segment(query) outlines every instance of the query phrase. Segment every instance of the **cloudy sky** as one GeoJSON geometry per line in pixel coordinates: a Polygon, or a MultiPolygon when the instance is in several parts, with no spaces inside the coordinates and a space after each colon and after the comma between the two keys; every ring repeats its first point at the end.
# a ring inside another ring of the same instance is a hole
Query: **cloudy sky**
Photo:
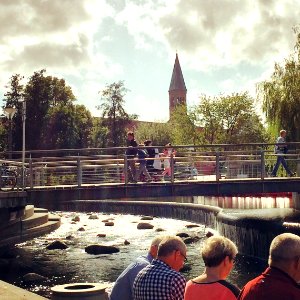
{"type": "Polygon", "coordinates": [[[48,75],[66,79],[67,84],[71,86],[79,104],[84,104],[95,117],[101,113],[94,107],[100,104],[99,92],[108,84],[121,80],[125,80],[125,87],[130,90],[126,96],[126,108],[128,112],[138,114],[140,120],[168,120],[168,92],[175,56],[177,51],[188,91],[188,105],[198,103],[200,94],[212,95],[229,94],[235,92],[248,91],[254,95],[256,83],[269,77],[275,62],[280,62],[292,52],[295,41],[294,26],[299,25],[300,7],[300,0],[60,0],[0,0],[0,95],[2,100],[9,78],[16,73],[21,74],[28,78],[33,72],[45,68],[48,75]]]}

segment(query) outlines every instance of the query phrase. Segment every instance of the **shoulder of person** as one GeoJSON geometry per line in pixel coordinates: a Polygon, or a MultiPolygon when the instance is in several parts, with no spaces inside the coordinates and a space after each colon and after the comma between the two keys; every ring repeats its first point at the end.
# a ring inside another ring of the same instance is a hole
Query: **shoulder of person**
{"type": "Polygon", "coordinates": [[[218,282],[227,288],[228,288],[237,298],[240,292],[240,289],[236,286],[225,280],[221,280],[218,282]]]}

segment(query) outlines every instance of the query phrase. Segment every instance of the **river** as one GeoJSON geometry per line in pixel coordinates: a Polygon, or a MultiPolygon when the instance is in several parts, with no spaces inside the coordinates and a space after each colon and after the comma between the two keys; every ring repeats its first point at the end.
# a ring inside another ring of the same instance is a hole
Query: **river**
{"type": "MultiPolygon", "coordinates": [[[[50,287],[60,284],[82,282],[93,282],[106,283],[109,290],[116,279],[123,269],[139,255],[146,253],[152,239],[159,234],[171,235],[183,232],[199,236],[200,240],[192,244],[187,245],[188,250],[187,254],[188,260],[183,274],[188,280],[202,273],[204,266],[200,254],[201,243],[206,239],[205,234],[209,229],[202,225],[189,229],[185,226],[192,223],[173,219],[155,218],[149,222],[155,226],[150,230],[137,230],[137,223],[141,221],[141,216],[97,214],[99,219],[93,220],[89,219],[89,214],[83,213],[60,212],[62,223],[60,228],[50,234],[16,245],[22,254],[19,258],[31,271],[47,277],[48,279],[37,284],[26,284],[22,278],[22,271],[17,274],[10,273],[2,279],[43,296],[50,298],[50,287]],[[118,246],[121,252],[108,255],[92,255],[85,253],[84,247],[94,243],[118,246]],[[65,250],[47,250],[46,246],[54,240],[62,240],[70,247],[65,250]],[[101,221],[112,217],[114,224],[111,228],[101,221]],[[80,221],[75,223],[71,220],[75,215],[80,217],[80,221]],[[98,233],[106,234],[106,237],[97,237],[98,233]],[[157,228],[163,229],[163,232],[156,232],[157,228]],[[131,244],[124,245],[125,239],[131,244]],[[82,227],[86,231],[77,231],[82,227]]],[[[229,277],[229,281],[241,287],[249,280],[261,272],[266,267],[266,262],[239,255],[229,277]]]]}

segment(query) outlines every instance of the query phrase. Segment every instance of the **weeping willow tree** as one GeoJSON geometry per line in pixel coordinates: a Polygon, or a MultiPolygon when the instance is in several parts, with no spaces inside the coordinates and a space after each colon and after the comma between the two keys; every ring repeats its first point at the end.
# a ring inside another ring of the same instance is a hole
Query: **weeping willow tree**
{"type": "Polygon", "coordinates": [[[271,79],[263,82],[259,86],[259,94],[262,98],[263,102],[263,110],[266,116],[266,119],[271,133],[275,135],[281,129],[287,129],[291,141],[300,141],[300,33],[298,27],[295,31],[297,39],[296,41],[294,53],[290,57],[286,59],[283,65],[276,63],[274,69],[271,79]]]}

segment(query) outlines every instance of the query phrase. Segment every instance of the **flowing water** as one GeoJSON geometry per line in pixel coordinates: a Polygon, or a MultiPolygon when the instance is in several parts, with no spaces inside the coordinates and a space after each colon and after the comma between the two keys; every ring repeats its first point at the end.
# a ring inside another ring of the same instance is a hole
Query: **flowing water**
{"type": "MultiPolygon", "coordinates": [[[[89,215],[82,213],[76,213],[80,217],[80,221],[72,224],[71,219],[76,214],[61,212],[62,226],[54,232],[45,236],[17,245],[22,249],[23,255],[33,271],[48,278],[47,280],[35,285],[25,284],[22,279],[22,274],[10,274],[13,278],[1,278],[7,281],[46,297],[50,298],[50,288],[54,285],[79,282],[93,282],[106,283],[110,287],[124,268],[138,256],[146,253],[152,239],[159,234],[175,234],[179,232],[184,232],[202,237],[198,242],[188,245],[188,260],[186,270],[182,272],[187,279],[193,278],[201,273],[204,268],[199,252],[202,241],[206,238],[205,233],[208,229],[203,226],[187,229],[186,225],[192,223],[173,219],[155,218],[149,222],[155,226],[153,230],[138,230],[137,225],[141,217],[129,215],[110,215],[98,214],[99,220],[90,220],[89,215]],[[94,243],[118,246],[121,252],[108,255],[92,255],[85,253],[84,247],[94,243]],[[70,247],[65,250],[47,250],[46,246],[53,241],[58,239],[63,241],[70,247]],[[115,225],[111,227],[105,226],[101,220],[113,217],[115,225]],[[100,233],[107,234],[104,238],[96,237],[100,233]],[[154,230],[160,228],[166,230],[159,233],[154,230]],[[125,239],[131,243],[124,246],[125,239]],[[85,228],[85,231],[77,231],[81,227],[85,228]],[[65,239],[71,235],[72,239],[65,239]]],[[[254,277],[264,269],[265,262],[245,257],[240,255],[228,280],[241,287],[248,280],[254,277]]]]}
{"type": "MultiPolygon", "coordinates": [[[[182,272],[187,280],[197,276],[203,272],[204,266],[199,251],[201,244],[206,238],[205,234],[209,229],[202,225],[189,229],[185,226],[192,223],[184,221],[162,218],[155,218],[149,221],[142,221],[151,223],[155,227],[150,230],[137,230],[137,223],[141,222],[141,216],[127,215],[117,215],[97,213],[98,219],[89,219],[90,213],[55,212],[61,216],[62,223],[60,228],[50,234],[17,245],[20,255],[17,259],[23,268],[11,268],[9,272],[0,272],[0,279],[4,280],[41,295],[50,298],[50,288],[59,284],[86,282],[93,282],[106,283],[109,290],[118,276],[128,264],[138,256],[146,253],[153,238],[158,234],[173,235],[181,232],[185,232],[191,235],[200,237],[199,241],[192,244],[187,245],[188,250],[186,266],[182,272]],[[84,248],[91,244],[113,245],[120,248],[120,252],[108,255],[92,255],[85,253],[84,248]],[[48,278],[38,284],[26,284],[21,277],[27,272],[35,272],[48,278]],[[46,246],[54,240],[61,240],[67,244],[68,248],[64,250],[47,250],[46,246]],[[106,226],[102,221],[110,217],[114,223],[113,227],[106,226]],[[72,218],[79,215],[80,221],[73,223],[72,218]],[[106,237],[98,237],[97,234],[106,234],[106,237]],[[125,238],[130,244],[124,245],[125,238]],[[157,232],[158,227],[165,231],[157,232]],[[78,228],[84,228],[84,231],[79,231],[78,228]]],[[[292,201],[287,197],[267,197],[263,198],[235,197],[194,197],[194,203],[198,203],[222,207],[228,209],[234,209],[280,207],[290,207],[292,201]]],[[[260,273],[266,266],[267,262],[239,255],[228,280],[240,287],[260,273]]]]}

